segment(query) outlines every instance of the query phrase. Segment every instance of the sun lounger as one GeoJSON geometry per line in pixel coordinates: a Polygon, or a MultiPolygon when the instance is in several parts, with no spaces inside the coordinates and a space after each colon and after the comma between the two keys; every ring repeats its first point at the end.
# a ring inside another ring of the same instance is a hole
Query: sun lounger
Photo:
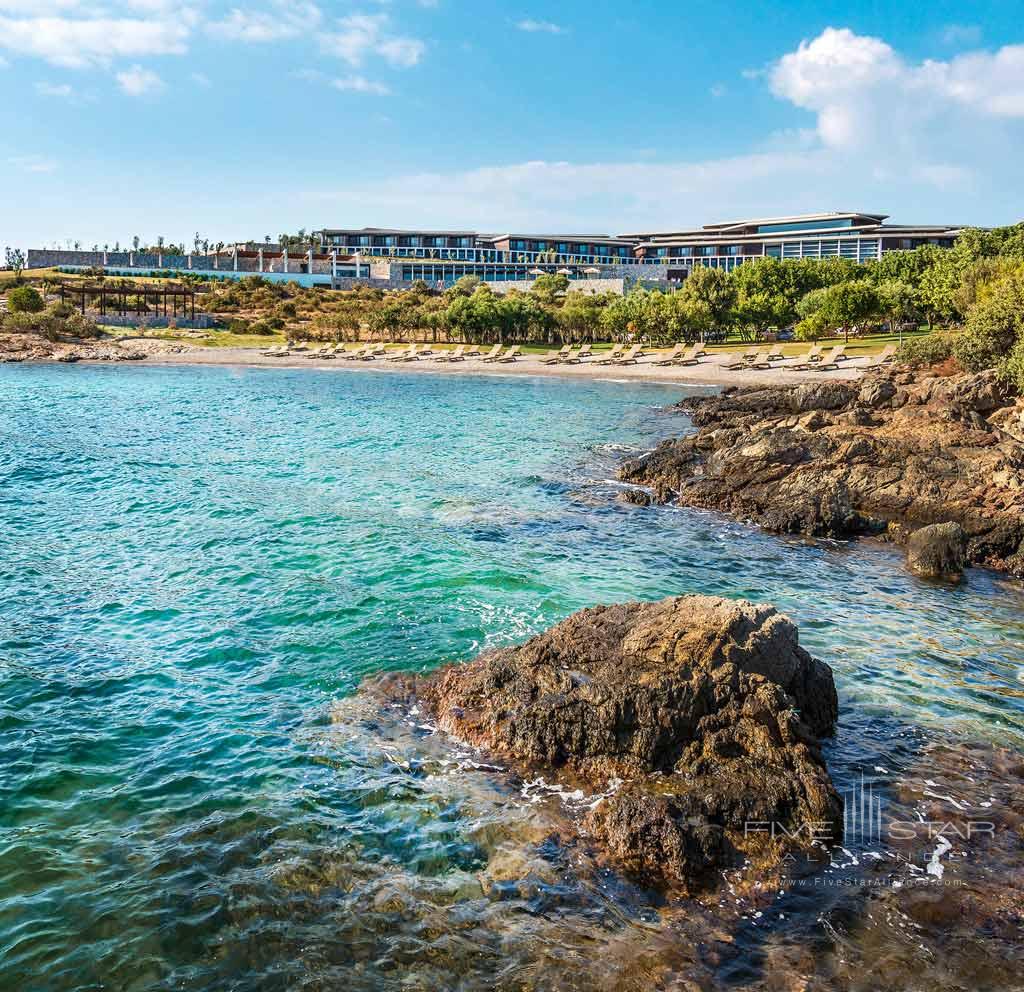
{"type": "Polygon", "coordinates": [[[724,367],[729,370],[762,369],[771,368],[767,349],[755,350],[752,357],[745,357],[739,361],[732,362],[724,367]]]}
{"type": "Polygon", "coordinates": [[[558,364],[580,364],[588,352],[584,351],[585,346],[575,351],[570,351],[558,364]]]}
{"type": "Polygon", "coordinates": [[[663,366],[684,366],[700,364],[699,357],[702,353],[702,344],[696,343],[684,351],[685,345],[679,343],[671,354],[665,358],[654,362],[653,364],[663,366]]]}
{"type": "Polygon", "coordinates": [[[784,354],[780,345],[775,345],[768,349],[768,352],[765,359],[769,362],[774,362],[784,360],[786,356],[784,354]]]}
{"type": "Polygon", "coordinates": [[[616,343],[605,357],[596,359],[594,363],[599,365],[612,364],[622,355],[623,349],[623,345],[620,343],[616,343]]]}
{"type": "Polygon", "coordinates": [[[469,358],[474,358],[481,357],[481,353],[479,347],[474,345],[472,346],[467,346],[467,349],[464,353],[464,357],[469,358]]]}
{"type": "Polygon", "coordinates": [[[821,360],[806,367],[808,371],[816,371],[835,370],[839,368],[838,361],[842,356],[843,346],[836,346],[828,355],[823,356],[821,360]]]}
{"type": "Polygon", "coordinates": [[[499,357],[501,353],[501,344],[495,344],[487,354],[482,357],[483,362],[488,363],[496,361],[499,357]]]}
{"type": "Polygon", "coordinates": [[[572,347],[568,344],[563,344],[559,350],[550,350],[542,360],[543,364],[556,364],[566,359],[569,355],[572,347]]]}
{"type": "Polygon", "coordinates": [[[616,365],[638,364],[638,358],[644,356],[640,345],[632,345],[626,353],[612,363],[616,365]]]}
{"type": "Polygon", "coordinates": [[[500,363],[512,363],[516,361],[519,356],[520,350],[520,346],[516,345],[511,347],[496,360],[500,363]]]}
{"type": "Polygon", "coordinates": [[[891,364],[895,361],[895,355],[898,347],[894,345],[887,345],[877,357],[867,365],[862,367],[865,369],[873,369],[882,367],[891,364]]]}
{"type": "Polygon", "coordinates": [[[415,353],[415,345],[411,345],[389,354],[385,355],[385,361],[394,362],[404,361],[407,359],[411,352],[414,357],[415,353]]]}
{"type": "Polygon", "coordinates": [[[588,343],[581,346],[577,354],[577,361],[582,362],[593,357],[591,344],[588,343]]]}
{"type": "Polygon", "coordinates": [[[371,361],[381,356],[386,356],[387,352],[383,345],[370,345],[358,356],[359,360],[366,361],[371,361]]]}
{"type": "Polygon", "coordinates": [[[434,356],[434,360],[444,362],[456,362],[465,360],[465,345],[459,344],[454,350],[434,356]]]}
{"type": "Polygon", "coordinates": [[[652,360],[651,364],[658,365],[671,365],[684,354],[685,348],[685,344],[681,343],[677,343],[669,354],[659,359],[652,360]]]}

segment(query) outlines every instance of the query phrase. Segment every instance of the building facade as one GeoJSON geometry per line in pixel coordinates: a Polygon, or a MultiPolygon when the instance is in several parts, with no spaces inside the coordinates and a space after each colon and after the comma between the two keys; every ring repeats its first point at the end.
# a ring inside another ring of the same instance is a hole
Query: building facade
{"type": "Polygon", "coordinates": [[[956,226],[904,226],[887,224],[888,215],[860,213],[823,213],[710,224],[697,229],[617,235],[489,234],[460,230],[405,230],[384,228],[326,229],[314,233],[320,249],[290,250],[274,245],[236,245],[213,255],[169,256],[130,252],[29,251],[28,267],[102,268],[120,274],[144,274],[148,271],[180,270],[220,278],[234,278],[253,273],[315,285],[348,285],[360,281],[386,288],[400,288],[420,279],[435,287],[447,287],[468,274],[497,285],[529,282],[543,273],[561,273],[573,281],[611,280],[617,284],[657,286],[681,283],[697,265],[731,270],[747,262],[763,258],[819,260],[838,257],[861,263],[880,258],[885,252],[907,250],[926,244],[950,248],[963,228],[956,226]]]}
{"type": "Polygon", "coordinates": [[[855,213],[826,213],[713,224],[694,230],[631,235],[635,255],[640,259],[684,270],[700,265],[731,270],[746,261],[766,257],[786,259],[843,257],[859,263],[877,259],[886,251],[909,250],[924,244],[952,247],[961,228],[948,226],[902,226],[885,224],[888,215],[855,213]]]}

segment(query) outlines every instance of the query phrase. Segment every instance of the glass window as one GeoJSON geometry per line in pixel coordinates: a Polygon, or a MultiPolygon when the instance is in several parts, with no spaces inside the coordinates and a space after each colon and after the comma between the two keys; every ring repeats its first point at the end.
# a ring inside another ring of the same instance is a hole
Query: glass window
{"type": "Polygon", "coordinates": [[[810,221],[759,225],[756,232],[764,234],[794,232],[814,230],[827,230],[839,228],[848,228],[852,226],[852,218],[833,218],[810,221]]]}
{"type": "Polygon", "coordinates": [[[717,250],[715,246],[702,246],[701,250],[701,254],[705,256],[712,256],[717,254],[717,250]]]}

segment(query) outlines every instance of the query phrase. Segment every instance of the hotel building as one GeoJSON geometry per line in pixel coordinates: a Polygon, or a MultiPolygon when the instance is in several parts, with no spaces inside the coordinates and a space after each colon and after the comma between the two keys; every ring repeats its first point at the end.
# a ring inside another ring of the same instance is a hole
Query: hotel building
{"type": "Polygon", "coordinates": [[[187,271],[223,279],[258,273],[271,279],[342,288],[359,283],[398,289],[420,279],[434,286],[449,286],[464,275],[475,275],[499,289],[527,288],[540,273],[564,273],[578,286],[595,291],[626,291],[631,285],[666,285],[682,282],[697,265],[731,270],[746,262],[767,257],[782,259],[826,259],[840,256],[859,263],[880,258],[886,252],[912,249],[927,243],[951,248],[962,228],[953,226],[905,226],[886,224],[887,214],[824,213],[710,224],[697,229],[617,235],[487,234],[462,230],[367,228],[318,230],[319,249],[290,250],[274,245],[236,245],[218,254],[177,256],[135,252],[29,251],[28,267],[101,268],[113,274],[144,274],[148,271],[187,271]]]}

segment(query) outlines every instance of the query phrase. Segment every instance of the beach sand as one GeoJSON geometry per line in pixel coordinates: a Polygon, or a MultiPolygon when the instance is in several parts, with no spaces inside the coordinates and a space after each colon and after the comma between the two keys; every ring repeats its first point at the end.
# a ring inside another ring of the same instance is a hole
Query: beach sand
{"type": "Polygon", "coordinates": [[[455,363],[424,359],[408,362],[392,362],[378,358],[372,361],[358,361],[339,359],[310,359],[299,353],[283,358],[266,357],[254,348],[210,348],[193,349],[178,353],[156,354],[146,359],[146,364],[234,366],[338,371],[367,370],[390,372],[439,373],[450,375],[485,374],[542,376],[576,379],[643,381],[700,385],[739,385],[794,384],[809,381],[858,379],[873,359],[855,358],[842,363],[836,371],[796,371],[791,368],[800,359],[789,359],[776,363],[768,370],[729,370],[724,366],[737,359],[735,354],[716,353],[704,358],[696,366],[658,367],[647,357],[632,365],[599,365],[592,361],[573,365],[545,365],[539,355],[525,355],[510,363],[485,363],[477,358],[455,363]]]}

